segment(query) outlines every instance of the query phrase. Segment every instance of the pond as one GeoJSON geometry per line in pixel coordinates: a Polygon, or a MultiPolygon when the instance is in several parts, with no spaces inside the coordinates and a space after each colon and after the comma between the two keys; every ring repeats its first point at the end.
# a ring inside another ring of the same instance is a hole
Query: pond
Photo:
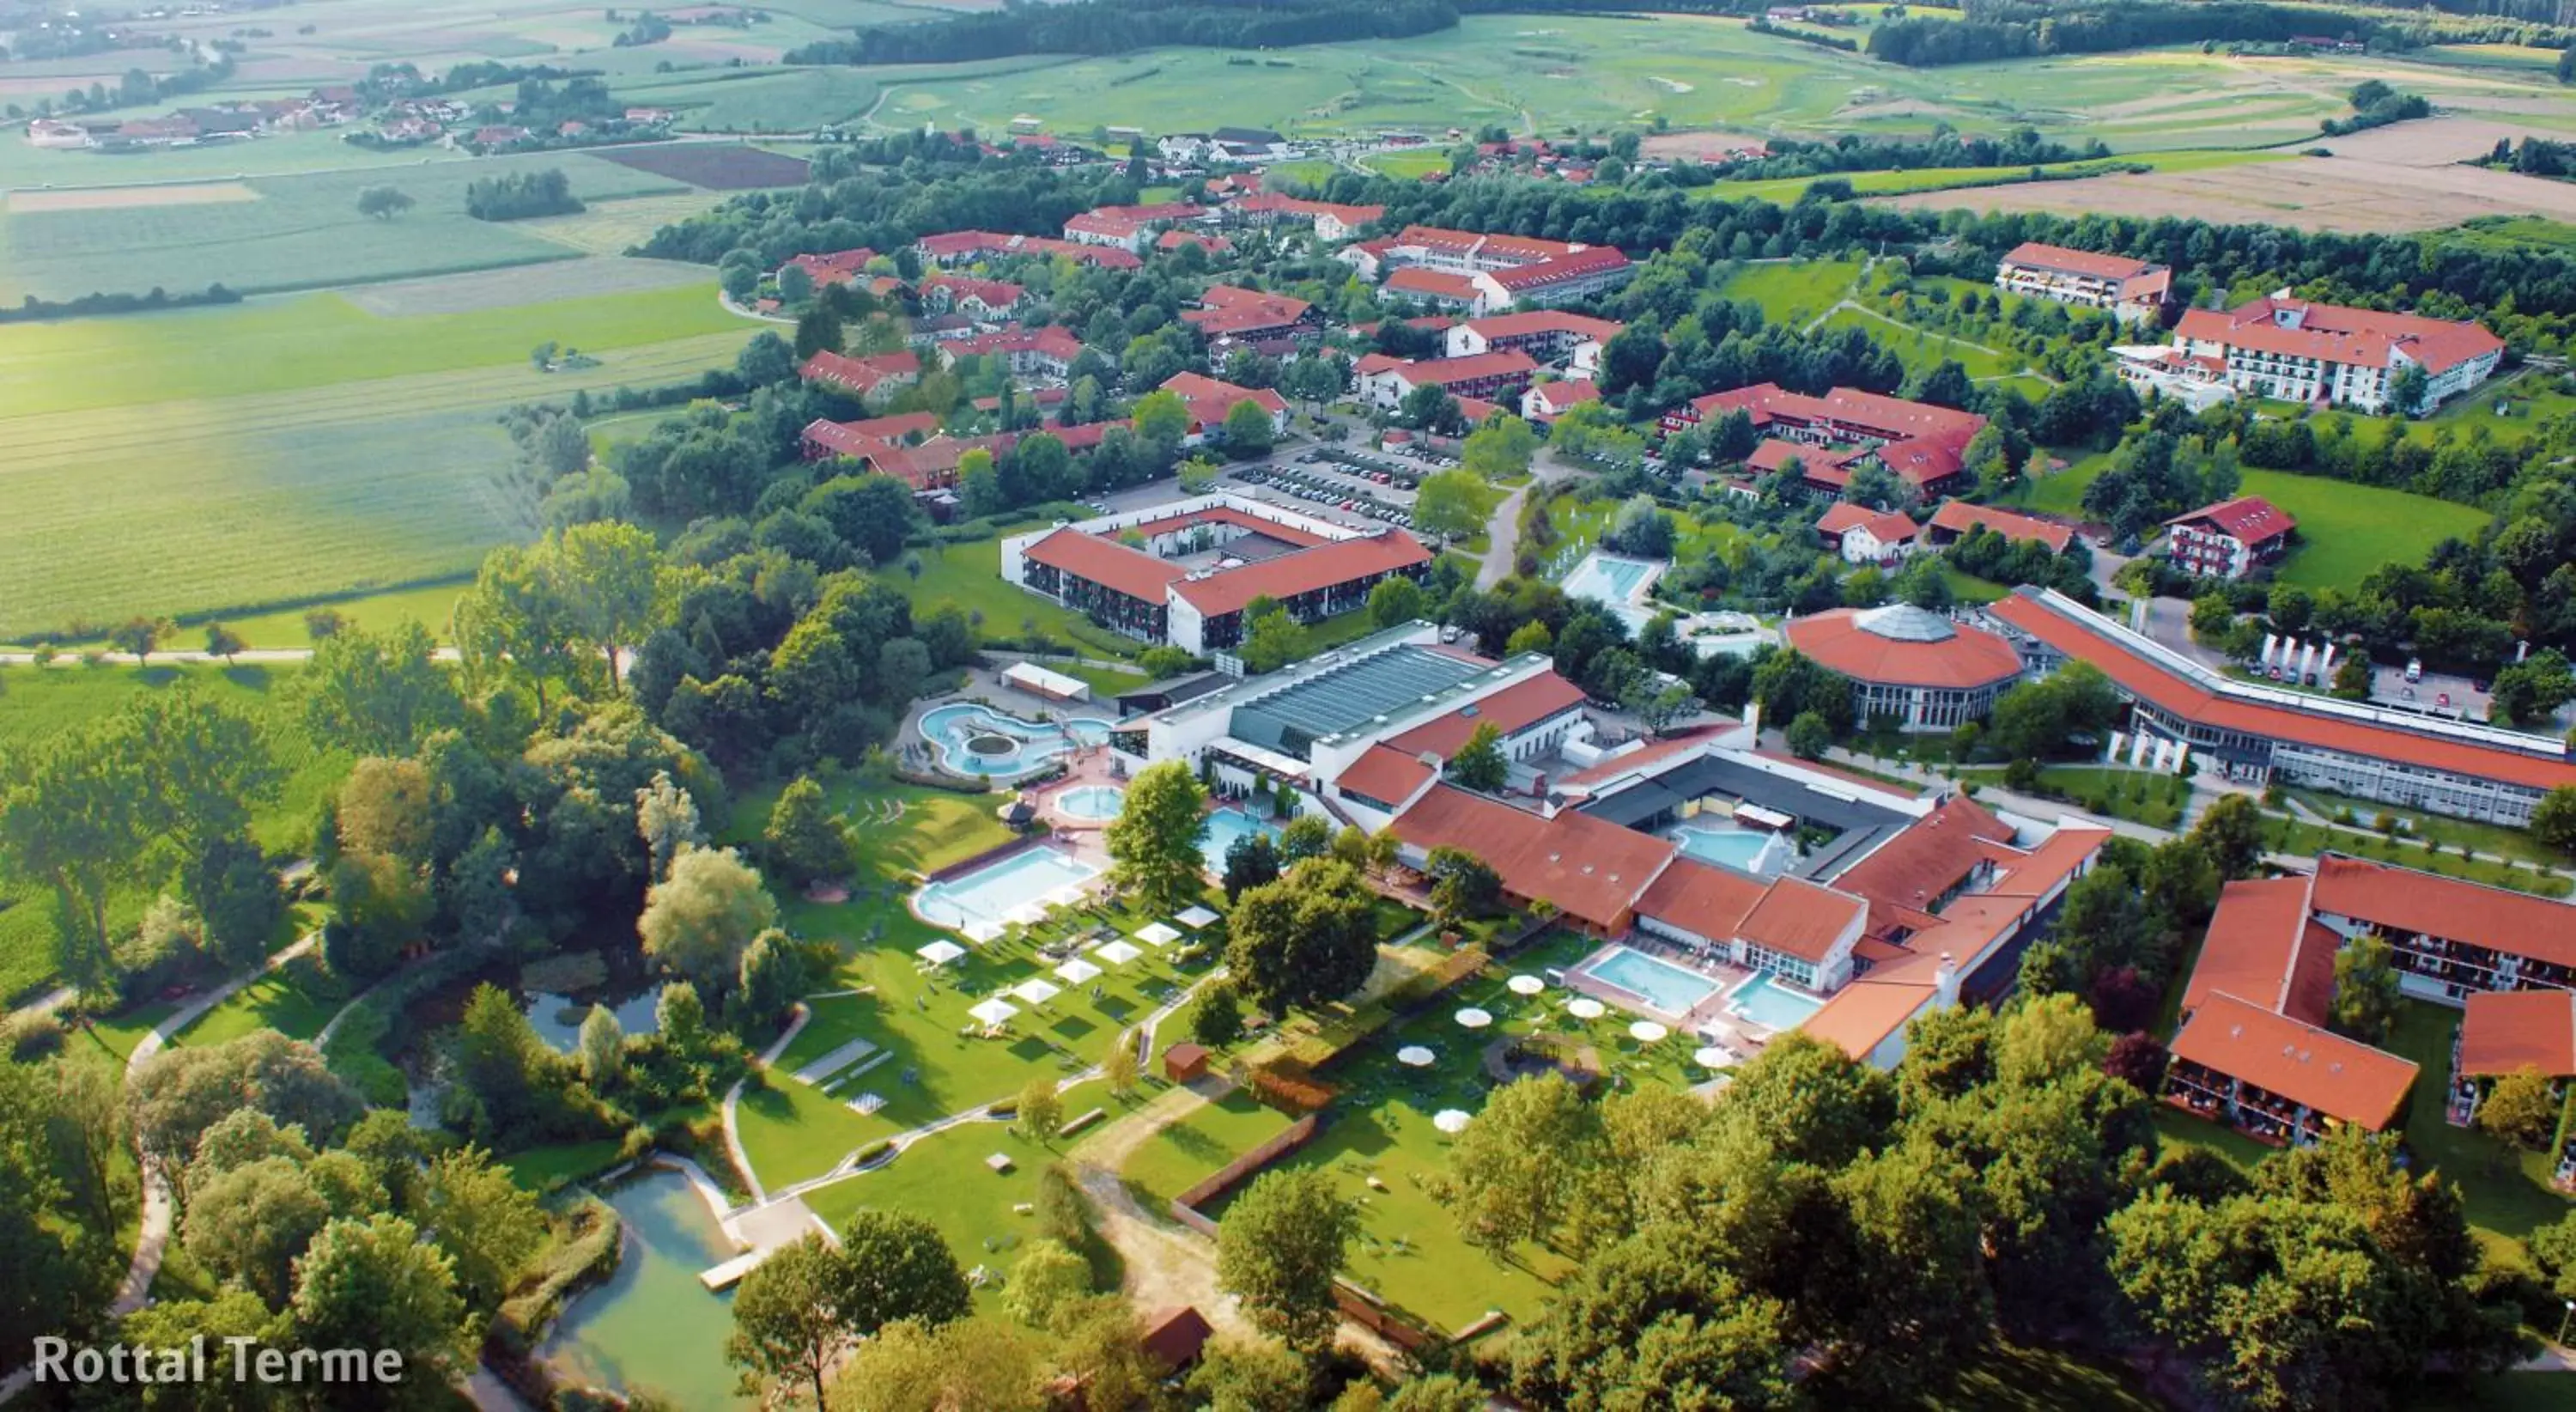
{"type": "Polygon", "coordinates": [[[724,1360],[724,1343],[731,1330],[730,1297],[708,1293],[697,1279],[701,1271],[735,1256],[735,1249],[688,1178],[675,1171],[656,1170],[606,1197],[624,1223],[622,1260],[610,1280],[573,1298],[539,1353],[565,1378],[630,1392],[648,1388],[687,1408],[720,1408],[752,1405],[734,1394],[736,1372],[724,1360]]]}

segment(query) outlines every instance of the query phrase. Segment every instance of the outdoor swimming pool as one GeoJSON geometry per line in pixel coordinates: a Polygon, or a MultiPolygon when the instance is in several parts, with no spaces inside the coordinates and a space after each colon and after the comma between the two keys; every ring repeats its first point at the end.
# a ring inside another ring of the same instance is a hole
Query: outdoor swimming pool
{"type": "Polygon", "coordinates": [[[991,933],[1018,916],[1031,918],[1045,905],[1070,899],[1081,885],[1097,875],[1098,869],[1051,845],[1040,845],[958,876],[925,885],[914,894],[913,910],[926,921],[974,936],[991,933]]]}
{"type": "Polygon", "coordinates": [[[1115,819],[1123,808],[1123,789],[1115,786],[1091,785],[1062,791],[1054,800],[1055,809],[1067,818],[1091,821],[1105,821],[1115,819]]]}
{"type": "Polygon", "coordinates": [[[1221,876],[1224,872],[1226,852],[1236,840],[1256,831],[1267,834],[1276,842],[1283,830],[1279,823],[1257,819],[1243,810],[1229,807],[1214,811],[1208,816],[1206,833],[1202,845],[1202,852],[1208,872],[1221,876]]]}
{"type": "Polygon", "coordinates": [[[1682,1016],[1720,989],[1719,982],[1625,946],[1618,946],[1586,968],[1584,973],[1643,999],[1653,1009],[1671,1016],[1682,1016]]]}
{"type": "Polygon", "coordinates": [[[698,1281],[698,1273],[737,1254],[699,1192],[678,1172],[658,1171],[622,1186],[606,1199],[623,1221],[624,1256],[606,1282],[571,1299],[540,1350],[541,1356],[575,1378],[630,1392],[651,1388],[682,1406],[711,1409],[752,1406],[735,1393],[733,1370],[723,1361],[723,1345],[730,1328],[730,1296],[710,1294],[698,1281]]]}
{"type": "Polygon", "coordinates": [[[939,750],[943,766],[953,772],[989,778],[1011,777],[1029,773],[1073,749],[1106,743],[1111,722],[1097,717],[1071,717],[1049,722],[1028,721],[976,703],[955,703],[928,711],[919,721],[920,734],[939,750]]]}
{"type": "Polygon", "coordinates": [[[1775,1032],[1792,1030],[1822,1007],[1823,1001],[1796,992],[1776,982],[1767,972],[1756,976],[1737,988],[1730,997],[1730,1008],[1752,1022],[1775,1032]]]}
{"type": "Polygon", "coordinates": [[[1581,559],[1563,580],[1562,588],[1566,596],[1593,599],[1606,605],[1634,631],[1642,626],[1653,614],[1640,603],[1646,586],[1663,565],[1657,562],[1609,556],[1596,551],[1581,559]]]}
{"type": "Polygon", "coordinates": [[[1680,845],[1684,854],[1695,859],[1763,877],[1773,876],[1784,869],[1788,851],[1782,835],[1722,821],[1685,823],[1671,830],[1667,837],[1680,845]]]}

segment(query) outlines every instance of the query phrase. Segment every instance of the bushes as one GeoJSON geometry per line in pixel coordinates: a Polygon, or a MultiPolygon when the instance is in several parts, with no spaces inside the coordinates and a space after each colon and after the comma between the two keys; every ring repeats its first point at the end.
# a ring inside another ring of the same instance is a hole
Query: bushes
{"type": "Polygon", "coordinates": [[[524,1357],[535,1349],[567,1299],[578,1290],[606,1279],[618,1266],[622,1243],[622,1223],[613,1209],[596,1198],[586,1198],[573,1209],[518,1291],[504,1300],[491,1328],[490,1339],[511,1355],[524,1357]]]}

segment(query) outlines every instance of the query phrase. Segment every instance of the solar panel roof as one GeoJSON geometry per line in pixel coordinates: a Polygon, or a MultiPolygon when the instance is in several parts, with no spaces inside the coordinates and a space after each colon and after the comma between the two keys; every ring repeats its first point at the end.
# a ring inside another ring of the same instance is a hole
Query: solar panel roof
{"type": "Polygon", "coordinates": [[[1492,668],[1413,645],[1369,656],[1238,708],[1231,714],[1230,733],[1240,740],[1308,760],[1313,740],[1346,731],[1464,683],[1492,668]]]}

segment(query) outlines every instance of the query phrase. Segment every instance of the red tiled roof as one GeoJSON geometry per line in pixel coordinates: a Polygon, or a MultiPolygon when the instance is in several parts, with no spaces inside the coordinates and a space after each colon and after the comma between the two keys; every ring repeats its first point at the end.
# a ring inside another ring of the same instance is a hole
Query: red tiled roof
{"type": "Polygon", "coordinates": [[[2503,992],[2472,992],[2466,999],[2460,1038],[2458,1072],[2471,1076],[2502,1076],[2529,1067],[2551,1078],[2576,1077],[2576,993],[2552,988],[2503,992]]]}
{"type": "Polygon", "coordinates": [[[1852,502],[1837,502],[1820,517],[1816,527],[1820,534],[1839,536],[1853,529],[1865,528],[1882,544],[1900,543],[1913,539],[1922,528],[1902,512],[1883,512],[1852,502]]]}
{"type": "Polygon", "coordinates": [[[1500,377],[1527,377],[1535,374],[1538,365],[1526,355],[1516,350],[1503,350],[1461,357],[1407,361],[1372,361],[1385,355],[1373,355],[1362,360],[1371,364],[1361,374],[1395,371],[1405,383],[1415,387],[1431,384],[1447,387],[1458,383],[1500,377]]]}
{"type": "Polygon", "coordinates": [[[804,381],[832,383],[863,394],[888,380],[918,377],[921,368],[919,356],[908,351],[855,358],[835,352],[821,351],[810,356],[799,371],[804,381]]]}
{"type": "Polygon", "coordinates": [[[1600,393],[1596,383],[1588,379],[1562,379],[1538,385],[1534,390],[1540,407],[1553,414],[1561,414],[1577,405],[1600,400],[1600,393]]]}
{"type": "Polygon", "coordinates": [[[803,254],[792,257],[786,264],[803,268],[820,282],[849,278],[863,271],[865,266],[875,258],[875,252],[866,246],[825,253],[803,254]]]}
{"type": "Polygon", "coordinates": [[[1785,876],[1773,879],[1760,902],[1739,923],[1735,934],[1748,942],[1810,962],[1821,963],[1827,959],[1835,942],[1865,918],[1869,907],[1864,899],[1797,878],[1785,876]]]}
{"type": "Polygon", "coordinates": [[[2035,541],[2046,544],[2052,552],[2064,553],[2073,542],[2074,532],[2067,527],[2014,512],[1953,499],[1942,504],[1927,526],[1963,536],[1973,529],[1983,527],[2013,542],[2035,541]]]}
{"type": "Polygon", "coordinates": [[[1815,1039],[1838,1046],[1853,1059],[1863,1061],[1891,1035],[1921,1014],[1935,1000],[1937,957],[1899,953],[1904,958],[1872,969],[1831,995],[1823,1006],[1799,1025],[1799,1031],[1815,1039]]]}
{"type": "Polygon", "coordinates": [[[2218,993],[2208,996],[2173,1039],[2172,1056],[2229,1075],[2328,1116],[2377,1133],[2396,1123],[2419,1069],[2412,1062],[2275,1013],[2233,995],[2218,993]]]}
{"type": "Polygon", "coordinates": [[[1166,380],[1158,390],[1171,391],[1180,396],[1189,409],[1193,423],[1200,429],[1219,428],[1234,407],[1248,401],[1261,406],[1275,418],[1287,411],[1287,405],[1277,392],[1267,389],[1248,389],[1194,372],[1181,372],[1166,380]]]}
{"type": "MultiPolygon", "coordinates": [[[[2018,590],[1988,607],[1989,612],[2061,653],[2095,664],[2124,691],[2173,714],[2205,726],[2543,790],[2576,782],[2576,764],[2364,722],[2336,719],[2291,708],[2219,696],[2117,640],[2116,627],[2085,612],[2101,626],[2088,628],[2018,590]]],[[[2576,944],[2570,945],[2571,964],[2576,964],[2576,944]]]]}
{"type": "Polygon", "coordinates": [[[2311,905],[2315,910],[2364,921],[2392,933],[2419,933],[2567,966],[2576,966],[2576,909],[2562,902],[2331,853],[2319,859],[2311,905]]]}
{"type": "Polygon", "coordinates": [[[1428,751],[1446,760],[1463,746],[1478,724],[1490,721],[1505,738],[1584,702],[1582,690],[1550,669],[1468,704],[1445,712],[1431,720],[1390,738],[1387,742],[1409,756],[1428,751]]]}
{"type": "Polygon", "coordinates": [[[1178,1369],[1195,1360],[1213,1335],[1213,1327],[1192,1305],[1158,1311],[1149,1320],[1139,1340],[1144,1353],[1171,1369],[1178,1369]]]}
{"type": "Polygon", "coordinates": [[[1135,524],[1129,528],[1147,539],[1198,524],[1227,524],[1239,526],[1297,547],[1310,547],[1329,542],[1326,537],[1295,526],[1270,520],[1224,505],[1218,505],[1165,516],[1135,524]]]}
{"type": "Polygon", "coordinates": [[[1130,240],[1142,231],[1145,223],[1134,219],[1093,211],[1078,214],[1066,221],[1063,228],[1068,238],[1078,232],[1099,235],[1117,240],[1130,240]]]}
{"type": "Polygon", "coordinates": [[[1638,902],[1638,913],[1714,941],[1732,940],[1746,917],[1765,899],[1767,885],[1741,873],[1703,863],[1687,856],[1677,856],[1638,902]]]}
{"type": "Polygon", "coordinates": [[[1078,337],[1061,325],[1047,325],[1033,331],[1017,324],[946,343],[943,347],[953,356],[979,356],[1006,355],[1017,352],[1033,352],[1068,363],[1081,355],[1083,346],[1078,337]]]}
{"type": "Polygon", "coordinates": [[[1787,391],[1769,382],[1692,399],[1691,405],[1703,420],[1735,409],[1746,410],[1758,428],[1774,420],[1789,419],[1808,424],[1830,422],[1880,441],[1898,442],[1929,438],[1964,442],[1984,427],[1986,419],[1976,414],[1848,388],[1835,388],[1822,399],[1787,391]]]}
{"type": "Polygon", "coordinates": [[[2175,330],[2182,339],[2250,350],[2374,368],[2386,368],[2392,348],[2401,349],[2433,375],[2503,348],[2503,340],[2479,324],[2268,297],[2225,312],[2200,309],[2185,311],[2175,330]],[[2300,327],[2284,327],[2275,320],[2283,312],[2300,319],[2300,327]]]}
{"type": "Polygon", "coordinates": [[[1157,249],[1166,252],[1173,252],[1188,246],[1195,246],[1214,253],[1224,253],[1233,251],[1233,243],[1224,236],[1177,229],[1164,231],[1156,242],[1157,249]]]}
{"type": "Polygon", "coordinates": [[[1025,287],[1015,282],[941,273],[937,273],[922,281],[923,290],[944,289],[960,300],[970,296],[977,297],[990,307],[1007,308],[1018,304],[1026,295],[1025,287]]]}
{"type": "Polygon", "coordinates": [[[2183,1007],[2187,1014],[2214,993],[2231,995],[2266,1006],[2307,1024],[2325,1024],[2333,991],[2332,959],[2338,940],[2330,930],[2310,920],[2308,913],[2309,878],[2296,877],[2273,880],[2236,881],[2225,886],[2186,988],[2183,1007]]]}
{"type": "Polygon", "coordinates": [[[1896,834],[1835,878],[1835,887],[1882,905],[1927,914],[1938,899],[1961,884],[1980,863],[1993,858],[1985,844],[2010,842],[2014,831],[1981,805],[1964,796],[1954,796],[1896,834]]]}
{"type": "Polygon", "coordinates": [[[1624,253],[1614,248],[1597,247],[1492,272],[1485,276],[1507,292],[1540,288],[1590,278],[1612,270],[1627,268],[1632,263],[1624,253]]]}
{"type": "Polygon", "coordinates": [[[1607,342],[1624,330],[1625,324],[1559,310],[1534,310],[1496,315],[1470,320],[1464,325],[1490,341],[1546,333],[1570,333],[1596,341],[1607,342]]]}
{"type": "Polygon", "coordinates": [[[1395,271],[1387,278],[1384,288],[1397,295],[1472,303],[1480,297],[1480,291],[1471,277],[1437,271],[1418,266],[1406,266],[1395,271]]]}
{"type": "Polygon", "coordinates": [[[2124,280],[2146,273],[2153,267],[2147,262],[2126,257],[2089,252],[2033,242],[2018,246],[2004,257],[2002,263],[2108,280],[2124,280]]]}
{"type": "Polygon", "coordinates": [[[1998,872],[1986,891],[1995,896],[2038,898],[2065,881],[2099,851],[2112,836],[2109,829],[2064,823],[2036,848],[2025,852],[2005,848],[1997,859],[1998,872]]]}
{"type": "Polygon", "coordinates": [[[1285,599],[1363,578],[1417,566],[1430,560],[1429,552],[1409,535],[1390,529],[1246,564],[1208,577],[1180,580],[1174,590],[1206,618],[1237,612],[1258,597],[1285,599]]]}
{"type": "Polygon", "coordinates": [[[1990,685],[2020,674],[2020,657],[2009,643],[1995,634],[1964,623],[1953,624],[1953,636],[1939,641],[1911,641],[1877,635],[1861,625],[1864,614],[1881,610],[1834,609],[1788,622],[1784,631],[1791,646],[1830,669],[1857,680],[1885,685],[1961,689],[1990,685]]]}
{"type": "Polygon", "coordinates": [[[2296,526],[2293,518],[2259,496],[2243,496],[2196,510],[2168,521],[2167,525],[2191,525],[2212,530],[2251,545],[2289,533],[2296,526]]]}
{"type": "Polygon", "coordinates": [[[1158,606],[1166,602],[1168,587],[1184,575],[1186,570],[1154,556],[1071,528],[1060,528],[1028,546],[1023,556],[1127,596],[1158,606]]]}
{"type": "Polygon", "coordinates": [[[1337,788],[1377,800],[1392,808],[1402,806],[1419,787],[1433,776],[1435,771],[1414,755],[1385,743],[1371,745],[1336,778],[1337,788]]]}
{"type": "Polygon", "coordinates": [[[1608,930],[1621,930],[1630,922],[1636,902],[1679,851],[1673,842],[1625,829],[1570,810],[1548,819],[1445,785],[1436,785],[1393,823],[1399,838],[1419,848],[1454,847],[1478,856],[1497,872],[1509,892],[1525,898],[1550,900],[1569,917],[1608,930]]]}

